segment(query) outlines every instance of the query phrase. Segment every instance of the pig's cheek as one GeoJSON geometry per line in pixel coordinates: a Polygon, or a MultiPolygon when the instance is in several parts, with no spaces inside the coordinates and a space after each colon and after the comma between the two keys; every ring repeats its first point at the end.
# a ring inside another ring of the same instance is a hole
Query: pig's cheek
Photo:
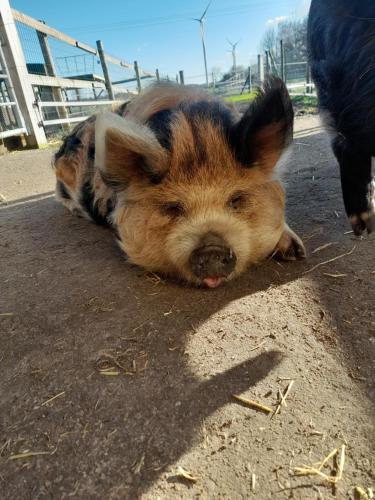
{"type": "Polygon", "coordinates": [[[264,186],[259,191],[256,204],[259,208],[259,215],[255,218],[253,232],[256,245],[255,249],[258,259],[264,259],[277,243],[282,235],[284,228],[284,213],[285,209],[284,194],[283,190],[279,182],[275,181],[264,186]]]}
{"type": "Polygon", "coordinates": [[[270,204],[259,216],[253,223],[251,230],[251,242],[252,252],[251,259],[254,263],[265,259],[274,249],[282,234],[284,226],[284,213],[282,209],[276,205],[270,204]]]}
{"type": "Polygon", "coordinates": [[[146,238],[146,228],[147,222],[146,218],[142,215],[142,211],[128,208],[123,208],[115,212],[114,220],[120,241],[120,246],[127,255],[130,261],[138,264],[143,252],[146,238]]]}
{"type": "Polygon", "coordinates": [[[157,218],[152,216],[149,212],[145,213],[141,211],[129,210],[127,215],[123,220],[119,230],[121,241],[121,247],[125,252],[131,262],[149,270],[167,273],[171,272],[169,262],[165,250],[165,241],[168,230],[168,226],[157,218]]]}
{"type": "Polygon", "coordinates": [[[241,264],[244,266],[253,264],[261,261],[267,257],[273,250],[280,238],[284,227],[284,212],[282,204],[277,196],[272,196],[276,193],[272,190],[259,193],[263,195],[254,197],[253,204],[256,209],[242,216],[247,227],[246,236],[248,244],[247,254],[245,258],[246,262],[238,262],[238,271],[241,272],[241,264]]]}

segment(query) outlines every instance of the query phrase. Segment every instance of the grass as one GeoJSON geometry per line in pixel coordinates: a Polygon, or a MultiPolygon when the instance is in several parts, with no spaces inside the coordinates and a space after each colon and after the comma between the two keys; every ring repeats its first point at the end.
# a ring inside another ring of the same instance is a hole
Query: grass
{"type": "Polygon", "coordinates": [[[318,101],[316,96],[310,95],[295,95],[291,94],[291,98],[295,111],[301,114],[316,114],[318,111],[318,101]]]}
{"type": "Polygon", "coordinates": [[[226,97],[223,99],[228,102],[243,102],[250,101],[254,99],[256,95],[253,91],[252,93],[248,93],[235,95],[226,97]]]}
{"type": "Polygon", "coordinates": [[[301,106],[317,106],[317,97],[313,95],[295,95],[291,94],[291,98],[294,105],[301,106]]]}
{"type": "MultiPolygon", "coordinates": [[[[317,113],[317,97],[312,95],[295,95],[291,94],[291,99],[295,110],[303,114],[313,113],[317,113]]],[[[251,93],[239,94],[225,97],[224,100],[228,102],[235,103],[242,103],[251,102],[255,97],[257,93],[253,92],[251,93]]]]}

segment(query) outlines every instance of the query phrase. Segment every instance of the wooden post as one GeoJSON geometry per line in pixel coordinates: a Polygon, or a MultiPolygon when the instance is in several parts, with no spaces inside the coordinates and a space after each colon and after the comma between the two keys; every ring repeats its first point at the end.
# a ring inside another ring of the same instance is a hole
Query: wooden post
{"type": "MultiPolygon", "coordinates": [[[[48,77],[49,76],[57,77],[56,72],[51,52],[48,43],[47,35],[37,30],[37,34],[42,53],[45,63],[48,77]]],[[[52,90],[53,100],[58,101],[63,101],[63,97],[62,95],[61,88],[57,87],[53,87],[52,90]]],[[[57,112],[59,117],[64,119],[68,118],[68,114],[66,108],[62,106],[57,107],[57,112]]],[[[66,130],[70,129],[69,124],[62,124],[62,129],[66,130]]]]}
{"type": "Polygon", "coordinates": [[[280,40],[280,60],[281,68],[280,75],[281,73],[281,78],[284,82],[286,81],[285,66],[285,54],[284,49],[283,40],[280,40]]]}
{"type": "Polygon", "coordinates": [[[105,78],[105,83],[108,94],[110,100],[114,100],[114,94],[111,80],[110,79],[107,65],[103,48],[102,41],[98,40],[96,43],[100,60],[103,72],[104,80],[105,78]]]}
{"type": "Polygon", "coordinates": [[[156,79],[159,84],[160,81],[160,76],[159,71],[157,68],[155,74],[156,72],[156,79]]]}
{"type": "Polygon", "coordinates": [[[134,61],[134,69],[136,77],[137,83],[137,87],[138,93],[140,93],[142,89],[141,84],[140,74],[139,69],[138,62],[136,61],[134,61]]]}
{"type": "Polygon", "coordinates": [[[52,76],[56,76],[56,73],[52,55],[48,44],[47,35],[40,31],[36,31],[37,34],[42,53],[46,66],[47,71],[47,75],[52,76]]]}
{"type": "Polygon", "coordinates": [[[32,86],[29,81],[29,76],[23,51],[9,2],[8,0],[0,0],[0,31],[3,51],[10,78],[23,120],[24,120],[28,135],[26,139],[29,146],[38,146],[48,143],[42,125],[40,124],[34,104],[35,98],[32,86]]]}
{"type": "Polygon", "coordinates": [[[264,69],[263,56],[260,54],[258,54],[258,81],[261,85],[264,81],[264,69]]]}
{"type": "Polygon", "coordinates": [[[184,74],[183,70],[181,70],[179,71],[180,83],[182,85],[184,85],[184,74]]]}

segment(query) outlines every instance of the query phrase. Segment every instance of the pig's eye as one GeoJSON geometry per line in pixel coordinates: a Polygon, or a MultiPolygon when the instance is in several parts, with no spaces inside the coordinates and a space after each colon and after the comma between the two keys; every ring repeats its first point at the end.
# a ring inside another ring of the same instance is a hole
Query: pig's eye
{"type": "Polygon", "coordinates": [[[238,210],[242,208],[245,204],[246,200],[246,194],[242,192],[237,192],[232,195],[228,202],[228,206],[234,210],[238,210]]]}
{"type": "Polygon", "coordinates": [[[182,204],[178,202],[166,202],[168,203],[164,203],[161,207],[161,210],[163,214],[172,218],[182,217],[180,216],[184,215],[184,208],[182,204]]]}

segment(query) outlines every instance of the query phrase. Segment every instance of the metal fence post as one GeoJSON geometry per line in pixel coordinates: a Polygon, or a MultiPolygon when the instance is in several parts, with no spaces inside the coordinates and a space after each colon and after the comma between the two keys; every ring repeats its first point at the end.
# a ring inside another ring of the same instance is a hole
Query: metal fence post
{"type": "Polygon", "coordinates": [[[34,106],[35,98],[32,86],[30,82],[25,59],[10,5],[8,0],[0,0],[0,31],[3,51],[15,95],[17,99],[21,115],[24,119],[28,134],[26,139],[29,146],[39,146],[47,143],[46,137],[43,128],[40,123],[34,106]]]}
{"type": "Polygon", "coordinates": [[[180,83],[182,85],[184,85],[184,71],[182,70],[179,71],[180,83]]]}
{"type": "Polygon", "coordinates": [[[264,81],[264,69],[263,56],[260,54],[258,54],[258,80],[261,85],[264,81]]]}
{"type": "Polygon", "coordinates": [[[285,56],[283,40],[280,40],[280,58],[281,68],[280,75],[281,73],[281,78],[285,83],[286,81],[285,62],[285,56]]]}
{"type": "Polygon", "coordinates": [[[158,83],[160,82],[160,78],[159,69],[156,69],[156,79],[158,83]]]}
{"type": "Polygon", "coordinates": [[[142,89],[141,84],[140,74],[139,69],[138,62],[136,61],[134,61],[134,69],[136,77],[137,83],[137,87],[138,93],[140,93],[142,89]]]}
{"type": "Polygon", "coordinates": [[[312,92],[311,81],[312,83],[311,74],[311,69],[309,64],[307,61],[306,66],[306,94],[310,94],[314,93],[312,92]]]}
{"type": "Polygon", "coordinates": [[[269,52],[267,49],[265,52],[265,59],[266,65],[265,63],[266,69],[266,75],[269,75],[270,73],[270,57],[269,52]]]}
{"type": "Polygon", "coordinates": [[[105,83],[110,100],[114,100],[114,94],[111,80],[110,79],[107,65],[103,48],[102,41],[98,40],[96,43],[100,60],[103,72],[104,80],[105,78],[105,83]]]}

